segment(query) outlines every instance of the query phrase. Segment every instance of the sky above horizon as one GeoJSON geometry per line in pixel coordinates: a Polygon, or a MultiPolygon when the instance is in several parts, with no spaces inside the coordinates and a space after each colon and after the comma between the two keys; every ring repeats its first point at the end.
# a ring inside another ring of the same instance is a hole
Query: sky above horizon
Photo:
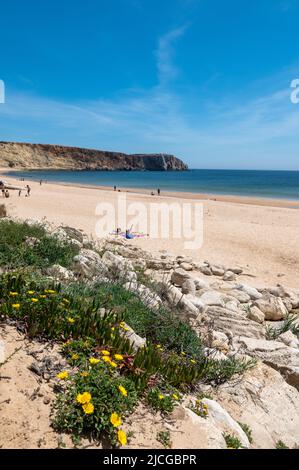
{"type": "Polygon", "coordinates": [[[0,104],[0,140],[67,145],[135,153],[171,153],[186,161],[191,168],[278,169],[299,170],[299,104],[291,103],[291,82],[299,77],[299,0],[74,0],[28,1],[11,0],[0,5],[1,22],[0,37],[0,78],[5,84],[5,103],[0,104]]]}

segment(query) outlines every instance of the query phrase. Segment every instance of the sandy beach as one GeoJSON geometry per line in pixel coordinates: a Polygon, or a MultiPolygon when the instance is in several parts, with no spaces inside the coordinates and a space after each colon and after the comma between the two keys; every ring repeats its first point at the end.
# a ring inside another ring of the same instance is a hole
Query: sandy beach
{"type": "MultiPolygon", "coordinates": [[[[257,285],[274,285],[278,283],[292,287],[298,287],[299,275],[299,202],[294,201],[248,198],[232,196],[219,196],[183,193],[170,193],[152,196],[147,191],[131,190],[121,192],[126,194],[127,203],[142,203],[148,210],[151,203],[161,202],[170,204],[174,202],[191,203],[201,202],[203,206],[203,243],[201,248],[189,250],[184,249],[184,240],[171,238],[157,238],[143,237],[129,241],[154,253],[163,250],[177,255],[184,254],[190,255],[195,261],[206,261],[227,266],[238,265],[244,269],[242,277],[247,283],[257,285]]],[[[95,214],[98,203],[108,203],[116,207],[120,193],[111,188],[75,186],[67,184],[40,183],[32,181],[21,181],[5,175],[3,170],[0,177],[10,184],[22,187],[29,183],[31,187],[31,197],[25,197],[25,191],[19,198],[18,191],[10,191],[10,199],[4,199],[9,215],[22,219],[46,217],[50,221],[57,225],[63,224],[82,229],[93,238],[97,237],[95,229],[100,216],[95,214]]]]}

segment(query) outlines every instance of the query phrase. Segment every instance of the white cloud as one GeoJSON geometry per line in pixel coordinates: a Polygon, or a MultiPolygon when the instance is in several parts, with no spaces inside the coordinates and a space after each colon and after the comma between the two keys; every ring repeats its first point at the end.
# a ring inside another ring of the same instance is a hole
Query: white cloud
{"type": "Polygon", "coordinates": [[[173,61],[175,49],[174,48],[175,43],[184,33],[186,29],[186,25],[177,28],[172,30],[160,37],[157,51],[156,51],[159,85],[166,85],[169,81],[175,79],[178,73],[178,70],[174,64],[173,61]]]}

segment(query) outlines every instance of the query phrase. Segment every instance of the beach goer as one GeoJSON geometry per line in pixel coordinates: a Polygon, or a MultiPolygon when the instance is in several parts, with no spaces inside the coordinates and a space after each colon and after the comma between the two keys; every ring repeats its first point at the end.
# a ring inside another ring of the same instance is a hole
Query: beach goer
{"type": "Polygon", "coordinates": [[[26,187],[27,191],[27,197],[31,196],[30,195],[31,189],[29,185],[27,183],[26,187]]]}
{"type": "Polygon", "coordinates": [[[116,189],[116,185],[114,185],[114,191],[116,191],[117,187],[116,189]]]}
{"type": "Polygon", "coordinates": [[[160,189],[158,187],[157,191],[158,197],[160,194],[160,189]]]}
{"type": "Polygon", "coordinates": [[[127,229],[125,233],[125,238],[128,239],[133,239],[134,237],[134,235],[132,234],[130,229],[127,229]]]}
{"type": "Polygon", "coordinates": [[[21,195],[21,191],[23,190],[19,190],[18,193],[19,198],[21,195]]]}
{"type": "Polygon", "coordinates": [[[10,196],[9,191],[7,190],[5,190],[5,198],[9,198],[10,196]]]}
{"type": "Polygon", "coordinates": [[[40,185],[42,185],[42,180],[40,180],[40,185]]]}
{"type": "Polygon", "coordinates": [[[152,190],[151,195],[154,196],[154,192],[152,190]]]}

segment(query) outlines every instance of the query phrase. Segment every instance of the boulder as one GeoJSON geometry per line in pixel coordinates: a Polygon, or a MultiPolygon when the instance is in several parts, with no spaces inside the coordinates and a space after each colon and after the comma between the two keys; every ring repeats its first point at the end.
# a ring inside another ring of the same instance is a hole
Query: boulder
{"type": "Polygon", "coordinates": [[[171,275],[171,282],[176,285],[178,286],[182,286],[185,281],[191,279],[192,279],[192,277],[188,272],[181,268],[178,268],[174,270],[171,275]]]}
{"type": "Polygon", "coordinates": [[[281,299],[270,294],[265,294],[262,298],[255,301],[254,305],[258,307],[264,314],[266,320],[274,320],[274,321],[283,319],[288,315],[288,311],[281,299]]]}
{"type": "Polygon", "coordinates": [[[235,281],[236,279],[236,274],[231,271],[226,271],[224,274],[222,279],[225,281],[235,281]]]}
{"type": "Polygon", "coordinates": [[[209,339],[208,337],[210,347],[213,348],[226,352],[229,350],[229,340],[226,334],[222,332],[218,331],[212,330],[209,333],[209,339]]]}
{"type": "Polygon", "coordinates": [[[121,335],[127,338],[129,341],[134,351],[136,352],[137,350],[146,346],[146,338],[141,337],[137,334],[135,332],[129,325],[125,324],[123,329],[120,330],[121,335]]]}
{"type": "Polygon", "coordinates": [[[48,275],[52,277],[57,280],[61,280],[66,281],[75,279],[74,278],[74,274],[69,270],[57,264],[53,265],[46,270],[47,275],[48,275]]]}
{"type": "Polygon", "coordinates": [[[182,294],[180,290],[174,286],[168,286],[168,288],[166,292],[166,296],[168,301],[172,306],[180,308],[187,318],[197,318],[200,312],[200,309],[194,306],[192,302],[183,294],[182,294]]]}
{"type": "Polygon", "coordinates": [[[264,314],[259,308],[255,306],[250,306],[249,309],[248,317],[249,319],[258,323],[263,323],[265,319],[265,315],[264,314]]]}
{"type": "Polygon", "coordinates": [[[224,307],[225,303],[224,302],[223,295],[220,293],[216,291],[212,290],[206,292],[202,295],[200,297],[201,302],[206,306],[217,306],[224,307]]]}
{"type": "Polygon", "coordinates": [[[287,346],[281,341],[276,341],[252,338],[242,336],[238,338],[234,338],[233,343],[234,350],[243,351],[248,355],[259,358],[268,365],[279,371],[288,383],[299,390],[299,352],[298,348],[294,348],[287,346]]]}
{"type": "Polygon", "coordinates": [[[124,284],[125,289],[134,293],[139,297],[146,306],[152,309],[157,309],[162,305],[162,301],[158,295],[147,287],[135,281],[131,281],[124,284]]]}
{"type": "Polygon", "coordinates": [[[250,299],[255,300],[262,298],[263,296],[258,290],[253,287],[249,286],[245,284],[240,284],[239,290],[240,290],[244,292],[249,295],[250,299]]]}
{"type": "Polygon", "coordinates": [[[221,404],[235,421],[248,425],[252,431],[253,447],[266,449],[270,447],[274,449],[278,440],[282,440],[291,448],[298,445],[299,441],[299,392],[294,388],[286,383],[280,374],[269,366],[259,362],[255,367],[245,372],[241,380],[239,380],[237,386],[234,379],[229,382],[219,386],[213,395],[216,401],[221,404]]]}
{"type": "Polygon", "coordinates": [[[180,267],[186,271],[192,271],[193,269],[193,268],[192,264],[185,262],[184,262],[180,264],[180,267]]]}
{"type": "Polygon", "coordinates": [[[228,290],[227,294],[235,298],[241,303],[246,303],[250,301],[250,297],[247,293],[242,291],[242,290],[237,289],[233,289],[229,291],[228,290]]]}
{"type": "Polygon", "coordinates": [[[225,270],[222,266],[212,265],[211,264],[210,268],[213,275],[219,276],[223,276],[225,272],[225,270]]]}
{"type": "Polygon", "coordinates": [[[132,271],[133,270],[133,266],[130,260],[128,260],[119,255],[115,254],[110,251],[105,251],[103,255],[102,256],[102,262],[104,262],[106,266],[110,267],[108,268],[118,269],[119,271],[128,270],[132,271]]]}
{"type": "Polygon", "coordinates": [[[289,330],[279,335],[279,336],[276,341],[280,341],[284,343],[284,344],[293,348],[298,348],[299,346],[299,340],[296,335],[289,330]]]}
{"type": "Polygon", "coordinates": [[[202,321],[203,324],[207,323],[207,324],[211,323],[213,329],[219,331],[223,332],[230,338],[237,336],[246,336],[252,338],[265,338],[265,328],[261,325],[255,322],[250,320],[244,316],[237,312],[220,307],[214,306],[210,306],[205,309],[202,321]]]}
{"type": "Polygon", "coordinates": [[[206,275],[210,276],[212,275],[212,271],[210,267],[205,265],[204,265],[200,267],[200,272],[201,272],[206,275]]]}
{"type": "Polygon", "coordinates": [[[196,289],[196,287],[194,281],[191,279],[186,279],[182,285],[182,293],[187,294],[195,295],[196,289]]]}
{"type": "Polygon", "coordinates": [[[234,272],[233,273],[238,275],[242,274],[243,270],[243,269],[237,266],[232,266],[234,267],[230,267],[229,266],[228,271],[234,272]]]}
{"type": "Polygon", "coordinates": [[[102,260],[99,254],[92,250],[82,249],[79,254],[74,257],[73,261],[73,265],[72,269],[74,273],[78,275],[82,275],[90,278],[101,273],[106,275],[107,271],[107,268],[105,264],[102,260]]]}
{"type": "Polygon", "coordinates": [[[210,418],[215,423],[216,427],[221,427],[223,430],[223,432],[227,432],[234,435],[239,439],[241,443],[243,448],[249,448],[250,444],[248,438],[245,433],[240,426],[230,415],[217,401],[206,398],[202,398],[202,402],[208,406],[208,414],[210,418]]]}
{"type": "Polygon", "coordinates": [[[174,410],[169,417],[169,419],[172,424],[172,432],[170,434],[172,444],[172,448],[177,449],[226,449],[226,444],[223,435],[222,430],[218,428],[212,420],[201,417],[185,406],[179,405],[174,410]]]}

